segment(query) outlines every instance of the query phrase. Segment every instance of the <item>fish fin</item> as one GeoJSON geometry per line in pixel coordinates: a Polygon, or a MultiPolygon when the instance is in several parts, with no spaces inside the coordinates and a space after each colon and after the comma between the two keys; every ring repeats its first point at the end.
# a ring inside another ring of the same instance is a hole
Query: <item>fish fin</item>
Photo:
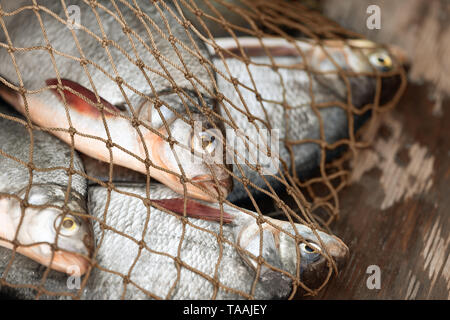
{"type": "Polygon", "coordinates": [[[233,216],[225,212],[222,213],[220,209],[214,208],[204,204],[189,199],[179,198],[173,198],[171,199],[165,199],[153,200],[151,201],[163,207],[168,210],[172,211],[177,214],[184,215],[184,204],[186,200],[186,215],[189,217],[212,221],[220,222],[222,217],[223,224],[227,224],[233,222],[233,216]]]}
{"type": "MultiPolygon", "coordinates": [[[[95,106],[97,99],[94,93],[90,90],[77,83],[70,80],[65,79],[61,79],[61,82],[64,88],[69,88],[76,92],[85,97],[87,101],[78,96],[71,91],[67,89],[63,89],[64,95],[67,102],[68,106],[78,111],[79,113],[93,117],[101,117],[101,111],[95,106]],[[92,103],[87,102],[92,100],[92,103]]],[[[117,113],[121,113],[121,110],[116,107],[104,99],[100,97],[101,104],[103,105],[103,111],[106,116],[113,116],[117,113]]],[[[58,80],[54,78],[45,80],[48,86],[53,86],[58,85],[58,80]]],[[[51,88],[52,92],[63,102],[63,98],[57,88],[51,88]]]]}

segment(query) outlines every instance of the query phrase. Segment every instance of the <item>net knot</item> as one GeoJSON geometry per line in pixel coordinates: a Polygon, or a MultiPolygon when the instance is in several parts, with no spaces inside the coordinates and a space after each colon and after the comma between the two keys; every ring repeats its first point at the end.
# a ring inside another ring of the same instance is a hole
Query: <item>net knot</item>
{"type": "Polygon", "coordinates": [[[139,127],[140,123],[138,118],[134,117],[133,117],[131,121],[132,126],[135,128],[139,127]]]}
{"type": "Polygon", "coordinates": [[[138,66],[138,68],[143,69],[145,66],[145,62],[144,64],[143,60],[139,59],[137,60],[136,61],[136,66],[138,66]]]}
{"type": "Polygon", "coordinates": [[[36,169],[35,165],[31,162],[30,162],[28,163],[27,164],[27,168],[32,171],[36,169]]]}
{"type": "Polygon", "coordinates": [[[18,90],[21,95],[25,95],[27,91],[25,88],[26,87],[20,86],[18,89],[18,90]]]}
{"type": "Polygon", "coordinates": [[[87,64],[88,66],[88,60],[84,58],[79,61],[81,62],[79,62],[82,67],[86,66],[87,64]]]}
{"type": "Polygon", "coordinates": [[[114,143],[110,140],[108,139],[106,142],[106,146],[109,150],[110,149],[114,147],[114,143]]]}
{"type": "Polygon", "coordinates": [[[260,94],[257,92],[255,93],[255,97],[258,102],[262,102],[262,98],[260,94]]]}
{"type": "Polygon", "coordinates": [[[51,45],[49,43],[46,47],[46,50],[50,53],[48,54],[52,54],[53,53],[53,49],[51,45]]]}
{"type": "Polygon", "coordinates": [[[176,142],[172,137],[168,137],[167,141],[171,149],[172,147],[173,149],[174,144],[176,144],[176,142]]]}
{"type": "Polygon", "coordinates": [[[106,183],[107,189],[109,192],[110,192],[115,189],[114,183],[109,181],[106,183]]]}
{"type": "Polygon", "coordinates": [[[138,243],[139,249],[142,250],[145,248],[145,242],[142,240],[141,239],[138,243]]]}
{"type": "Polygon", "coordinates": [[[265,264],[265,260],[262,256],[258,256],[256,260],[258,265],[261,266],[263,266],[265,264]]]}
{"type": "Polygon", "coordinates": [[[191,24],[190,21],[189,21],[185,19],[182,24],[182,26],[186,29],[187,29],[191,28],[191,24]]]}
{"type": "Polygon", "coordinates": [[[76,174],[75,170],[71,167],[66,169],[66,173],[68,176],[72,176],[72,175],[76,174]]]}
{"type": "Polygon", "coordinates": [[[12,46],[11,45],[7,47],[9,48],[7,50],[9,54],[10,52],[10,54],[15,52],[17,50],[12,46]]]}
{"type": "Polygon", "coordinates": [[[200,56],[202,57],[198,58],[199,63],[202,65],[207,63],[207,61],[204,57],[200,56]]]}
{"type": "Polygon", "coordinates": [[[188,71],[188,73],[187,71],[184,75],[187,80],[188,80],[194,77],[192,73],[188,71]]]}
{"type": "Polygon", "coordinates": [[[171,34],[168,38],[168,40],[173,46],[176,42],[176,41],[175,37],[171,34]]]}
{"type": "Polygon", "coordinates": [[[76,129],[74,127],[70,127],[68,130],[68,133],[73,137],[76,133],[76,129]]]}
{"type": "Polygon", "coordinates": [[[216,94],[216,98],[218,102],[222,102],[224,99],[225,98],[223,94],[219,92],[216,94]]]}
{"type": "Polygon", "coordinates": [[[178,257],[174,257],[174,262],[179,265],[181,266],[183,263],[181,259],[179,258],[181,257],[176,256],[178,257]]]}
{"type": "Polygon", "coordinates": [[[241,180],[243,181],[241,181],[244,186],[248,186],[250,183],[249,179],[245,177],[244,176],[241,180]]]}
{"type": "Polygon", "coordinates": [[[145,163],[146,168],[150,168],[152,165],[152,161],[148,158],[147,157],[144,161],[144,165],[145,163]]]}
{"type": "Polygon", "coordinates": [[[230,78],[232,84],[235,86],[238,86],[239,82],[237,78],[233,77],[231,77],[231,80],[230,78]]]}
{"type": "Polygon", "coordinates": [[[156,48],[151,51],[153,55],[156,59],[159,59],[161,56],[161,52],[157,49],[156,48]]]}
{"type": "Polygon", "coordinates": [[[285,205],[281,200],[277,200],[275,204],[278,208],[282,209],[286,207],[285,205]]]}
{"type": "Polygon", "coordinates": [[[115,80],[118,85],[122,85],[124,82],[123,78],[122,78],[119,76],[118,75],[115,79],[115,80]]]}
{"type": "Polygon", "coordinates": [[[154,107],[157,109],[159,109],[163,104],[161,100],[156,98],[154,100],[154,107]]]}
{"type": "Polygon", "coordinates": [[[124,34],[128,34],[131,33],[131,28],[126,25],[122,28],[122,30],[124,34]]]}
{"type": "Polygon", "coordinates": [[[203,11],[199,9],[195,9],[194,14],[198,16],[199,17],[201,17],[203,15],[203,11]]]}
{"type": "Polygon", "coordinates": [[[146,208],[150,207],[152,205],[152,201],[150,199],[146,198],[141,200],[143,201],[143,203],[146,208]]]}
{"type": "Polygon", "coordinates": [[[96,0],[89,0],[89,4],[93,10],[94,9],[98,6],[98,4],[96,0]]]}
{"type": "Polygon", "coordinates": [[[259,226],[260,225],[264,224],[265,223],[265,219],[263,217],[259,216],[256,218],[256,221],[259,226]]]}
{"type": "Polygon", "coordinates": [[[109,40],[107,38],[103,38],[101,42],[101,46],[104,48],[106,48],[109,44],[109,40]]]}

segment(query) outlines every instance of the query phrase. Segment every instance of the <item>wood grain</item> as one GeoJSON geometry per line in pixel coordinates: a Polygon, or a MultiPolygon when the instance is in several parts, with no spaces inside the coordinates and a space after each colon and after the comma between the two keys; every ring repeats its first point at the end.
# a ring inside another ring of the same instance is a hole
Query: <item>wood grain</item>
{"type": "Polygon", "coordinates": [[[433,103],[427,99],[430,88],[423,86],[410,85],[397,109],[381,117],[374,130],[375,140],[371,147],[359,153],[355,159],[351,185],[342,191],[341,198],[341,217],[331,228],[349,246],[351,253],[349,261],[338,277],[334,277],[327,287],[316,296],[309,299],[450,299],[450,260],[449,256],[450,226],[450,101],[444,101],[441,115],[433,113],[433,103]],[[366,282],[369,275],[366,271],[369,265],[378,265],[381,271],[381,289],[367,289],[366,282]]]}

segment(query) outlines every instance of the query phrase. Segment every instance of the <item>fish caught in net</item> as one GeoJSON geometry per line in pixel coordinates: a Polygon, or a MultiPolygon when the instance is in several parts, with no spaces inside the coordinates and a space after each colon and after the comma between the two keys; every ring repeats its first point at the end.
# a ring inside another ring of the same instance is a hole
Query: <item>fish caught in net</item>
{"type": "Polygon", "coordinates": [[[347,161],[358,149],[368,145],[359,135],[379,113],[394,106],[404,90],[405,78],[402,63],[391,48],[376,44],[348,31],[297,1],[239,1],[213,0],[133,1],[129,0],[87,1],[22,0],[2,1],[0,9],[0,263],[0,294],[23,299],[251,299],[283,299],[306,293],[315,294],[344,266],[350,249],[330,230],[339,212],[338,192],[345,186],[348,173],[347,161]]]}

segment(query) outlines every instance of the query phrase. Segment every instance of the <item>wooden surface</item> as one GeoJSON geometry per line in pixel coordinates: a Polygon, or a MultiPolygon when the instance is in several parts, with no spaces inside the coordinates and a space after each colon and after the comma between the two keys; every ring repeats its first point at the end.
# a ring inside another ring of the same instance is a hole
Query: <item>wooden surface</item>
{"type": "Polygon", "coordinates": [[[334,277],[325,289],[312,299],[450,299],[450,265],[449,250],[450,234],[450,101],[445,101],[440,107],[428,100],[429,90],[424,86],[410,85],[398,107],[381,118],[377,129],[372,132],[375,136],[375,141],[371,148],[363,151],[356,157],[351,185],[341,192],[341,218],[332,225],[332,229],[349,247],[351,252],[349,261],[338,277],[334,277]],[[367,289],[366,282],[369,275],[365,272],[370,265],[380,266],[381,276],[381,289],[367,289]]]}

